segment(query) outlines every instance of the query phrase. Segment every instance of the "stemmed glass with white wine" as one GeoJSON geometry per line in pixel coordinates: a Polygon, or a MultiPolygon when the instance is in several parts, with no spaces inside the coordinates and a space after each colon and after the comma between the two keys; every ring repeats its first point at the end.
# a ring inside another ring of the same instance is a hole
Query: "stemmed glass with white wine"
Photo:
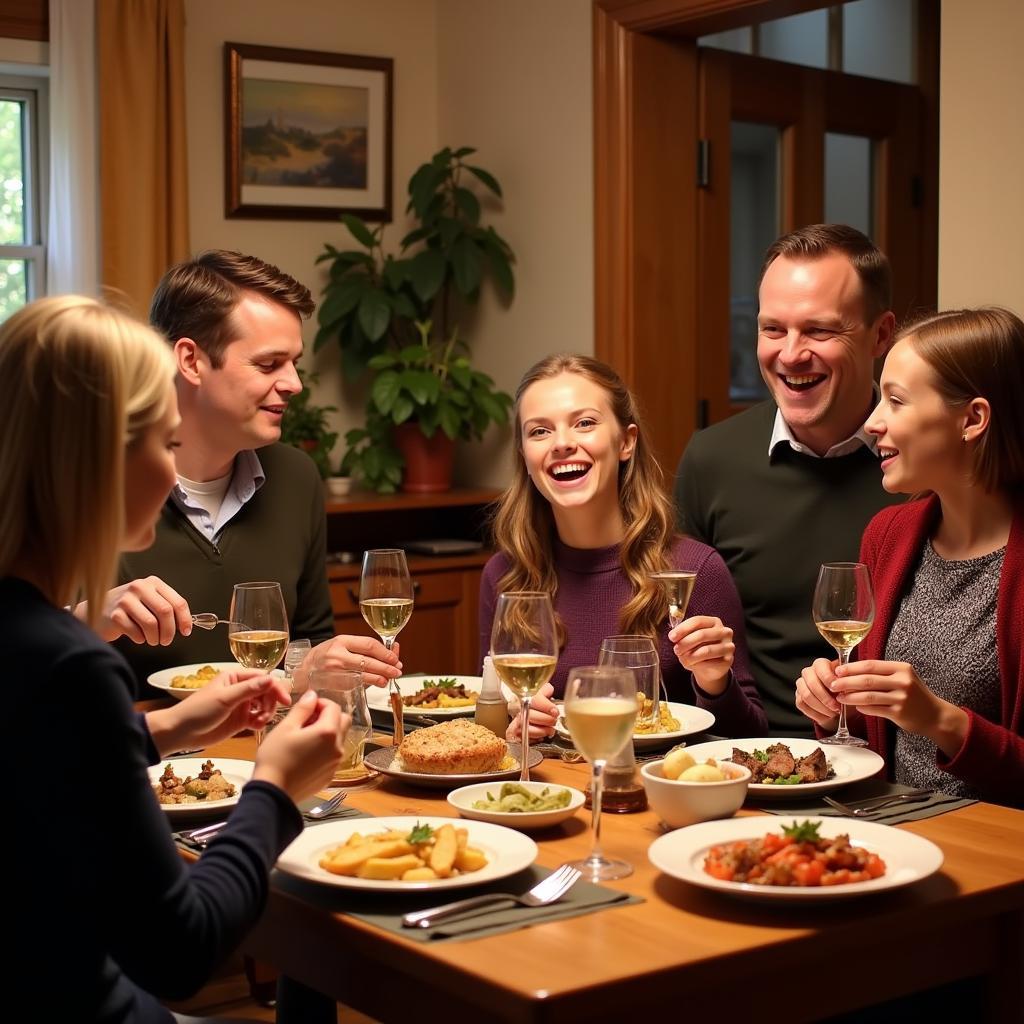
{"type": "Polygon", "coordinates": [[[661,586],[664,592],[668,603],[668,607],[670,628],[674,628],[685,619],[687,607],[693,590],[696,578],[696,572],[688,570],[664,570],[651,573],[650,578],[661,586]]]}
{"type": "Polygon", "coordinates": [[[269,672],[280,663],[289,642],[289,619],[280,584],[275,582],[253,582],[234,585],[228,624],[228,640],[231,651],[237,662],[245,667],[269,672]]]}
{"type": "MultiPolygon", "coordinates": [[[[391,652],[397,636],[411,618],[414,602],[414,590],[404,550],[400,549],[371,549],[364,553],[360,580],[359,605],[363,618],[379,637],[387,650],[391,652]]],[[[395,744],[401,744],[404,735],[402,695],[396,681],[392,678],[389,689],[393,718],[395,744]]]]}
{"type": "MultiPolygon", "coordinates": [[[[813,599],[813,618],[818,630],[826,641],[835,648],[841,666],[848,664],[852,650],[870,631],[874,616],[874,600],[870,576],[864,563],[824,563],[820,568],[813,599]]],[[[836,733],[819,741],[823,743],[854,746],[867,746],[866,741],[848,733],[846,704],[840,704],[839,722],[836,733]]]]}
{"type": "Polygon", "coordinates": [[[630,743],[636,718],[636,685],[632,670],[615,666],[593,666],[574,669],[569,673],[564,708],[566,723],[575,746],[592,766],[593,780],[591,784],[593,841],[591,853],[587,858],[572,863],[590,882],[627,877],[633,868],[626,861],[605,859],[600,846],[600,828],[604,767],[626,743],[630,743]]]}
{"type": "Polygon", "coordinates": [[[493,666],[501,679],[521,700],[521,766],[520,781],[529,781],[529,716],[531,699],[552,676],[557,664],[558,638],[550,595],[543,592],[516,591],[499,594],[492,627],[490,652],[493,666]]]}

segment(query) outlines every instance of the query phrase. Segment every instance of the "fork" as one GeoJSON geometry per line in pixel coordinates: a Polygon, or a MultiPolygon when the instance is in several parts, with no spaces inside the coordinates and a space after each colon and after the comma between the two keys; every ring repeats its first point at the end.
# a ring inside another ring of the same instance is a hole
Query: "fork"
{"type": "Polygon", "coordinates": [[[885,809],[898,804],[917,802],[931,798],[931,792],[895,794],[865,802],[862,806],[856,807],[843,803],[828,796],[823,797],[824,802],[843,813],[858,818],[871,816],[885,809]]]}
{"type": "Polygon", "coordinates": [[[569,891],[581,877],[580,871],[568,865],[564,865],[556,871],[542,880],[521,896],[508,893],[491,893],[457,901],[427,910],[406,914],[402,919],[403,928],[428,928],[438,922],[496,902],[510,901],[528,907],[541,907],[557,901],[569,891]]]}
{"type": "Polygon", "coordinates": [[[319,820],[328,816],[336,810],[345,799],[347,795],[345,791],[340,791],[333,796],[322,802],[304,813],[304,817],[315,820],[319,820]]]}

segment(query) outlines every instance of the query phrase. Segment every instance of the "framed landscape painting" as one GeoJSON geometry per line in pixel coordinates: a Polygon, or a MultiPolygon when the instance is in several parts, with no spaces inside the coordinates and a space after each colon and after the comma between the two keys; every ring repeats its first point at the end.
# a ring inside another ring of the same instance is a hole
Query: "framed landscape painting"
{"type": "Polygon", "coordinates": [[[367,220],[390,220],[392,177],[392,85],[393,63],[391,59],[269,47],[225,42],[226,216],[232,218],[334,220],[344,212],[354,213],[367,220]]]}

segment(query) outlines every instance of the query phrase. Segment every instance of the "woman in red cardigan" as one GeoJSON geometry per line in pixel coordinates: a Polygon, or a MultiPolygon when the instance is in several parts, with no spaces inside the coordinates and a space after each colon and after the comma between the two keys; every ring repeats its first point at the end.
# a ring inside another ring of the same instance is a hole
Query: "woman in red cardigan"
{"type": "Polygon", "coordinates": [[[1024,323],[1010,311],[993,308],[939,313],[905,330],[887,357],[881,381],[881,400],[865,426],[877,439],[885,490],[927,496],[883,510],[868,523],[860,554],[872,574],[877,608],[873,630],[858,649],[859,660],[844,668],[820,658],[797,681],[796,704],[821,730],[834,731],[840,702],[848,706],[851,731],[858,731],[886,759],[890,774],[899,782],[1024,807],[1024,420],[1024,323]]]}

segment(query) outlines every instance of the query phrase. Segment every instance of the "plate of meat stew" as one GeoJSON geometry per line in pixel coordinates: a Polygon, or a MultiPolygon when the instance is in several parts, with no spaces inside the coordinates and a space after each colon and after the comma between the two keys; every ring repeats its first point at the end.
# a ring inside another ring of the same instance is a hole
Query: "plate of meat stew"
{"type": "MultiPolygon", "coordinates": [[[[400,677],[396,683],[402,695],[405,714],[426,716],[439,719],[475,714],[475,703],[482,686],[482,677],[476,676],[434,674],[436,675],[400,677]]],[[[389,689],[381,687],[368,687],[367,692],[367,703],[371,709],[391,713],[389,689]]]]}
{"type": "Polygon", "coordinates": [[[708,742],[686,747],[697,762],[711,758],[739,763],[751,769],[752,777],[747,793],[761,799],[806,799],[808,794],[824,793],[870,777],[881,771],[885,763],[880,756],[867,748],[849,746],[823,745],[814,740],[803,738],[758,737],[708,742]]]}

